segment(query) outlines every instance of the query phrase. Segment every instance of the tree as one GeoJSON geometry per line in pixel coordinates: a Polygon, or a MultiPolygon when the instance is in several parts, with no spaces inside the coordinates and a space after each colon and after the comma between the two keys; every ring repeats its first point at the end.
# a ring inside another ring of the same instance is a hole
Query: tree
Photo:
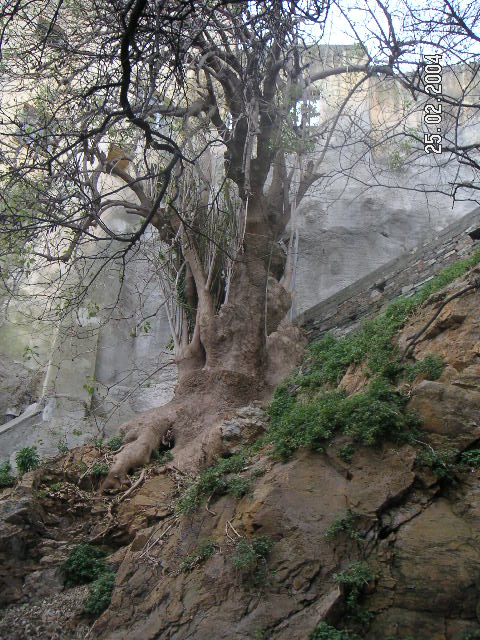
{"type": "MultiPolygon", "coordinates": [[[[147,0],[89,3],[46,0],[42,3],[8,3],[3,12],[3,74],[13,96],[27,96],[24,107],[34,102],[35,112],[5,108],[1,162],[4,167],[2,253],[27,256],[38,270],[50,262],[67,266],[83,264],[85,281],[61,308],[62,314],[85,295],[100,270],[113,259],[102,250],[107,242],[121,245],[114,258],[125,261],[148,229],[155,228],[159,243],[159,269],[168,307],[179,377],[174,401],[122,425],[128,434],[103,487],[117,487],[131,468],[145,464],[159,443],[175,440],[177,466],[195,467],[208,461],[221,450],[217,422],[234,407],[270,394],[272,383],[286,370],[274,371],[280,361],[291,366],[299,353],[299,333],[285,319],[290,307],[296,207],[312,186],[323,179],[322,162],[343,122],[356,126],[349,104],[369,79],[389,79],[410,89],[418,111],[428,91],[423,80],[422,44],[468,63],[474,87],[479,67],[468,46],[475,41],[479,14],[473,5],[440,0],[420,14],[417,3],[400,2],[392,8],[379,1],[356,8],[343,2],[332,3],[346,18],[359,43],[353,59],[325,67],[318,44],[331,7],[328,0],[237,2],[151,2],[147,0]],[[311,100],[314,83],[335,76],[348,79],[349,87],[335,112],[319,122],[311,100]],[[124,200],[129,193],[127,210],[141,220],[133,234],[117,233],[105,223],[105,210],[124,200]],[[115,176],[117,182],[105,181],[105,175],[115,176]],[[279,247],[283,237],[288,249],[279,247]]],[[[424,141],[418,130],[409,131],[407,117],[367,144],[369,154],[387,140],[408,134],[414,153],[424,141]]],[[[477,171],[477,143],[461,146],[455,138],[448,151],[477,171]]],[[[468,103],[468,88],[445,102],[458,112],[478,110],[478,105],[468,103]]],[[[12,273],[4,273],[5,286],[12,288],[12,273]]],[[[26,268],[24,259],[13,271],[26,268]]]]}

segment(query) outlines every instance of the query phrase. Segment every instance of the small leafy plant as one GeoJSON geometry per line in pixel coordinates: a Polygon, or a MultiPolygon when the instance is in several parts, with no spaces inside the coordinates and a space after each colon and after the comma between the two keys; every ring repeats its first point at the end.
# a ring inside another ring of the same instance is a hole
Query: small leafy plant
{"type": "Polygon", "coordinates": [[[329,527],[324,532],[323,537],[327,540],[332,540],[340,534],[345,533],[350,538],[362,542],[363,541],[361,536],[355,525],[360,515],[348,509],[345,514],[336,516],[329,527]]]}
{"type": "Polygon", "coordinates": [[[26,473],[37,468],[40,464],[40,460],[36,446],[30,447],[25,447],[17,452],[15,458],[18,470],[22,474],[26,473]]]}
{"type": "Polygon", "coordinates": [[[217,464],[201,471],[198,479],[189,486],[177,502],[177,510],[182,513],[191,513],[202,503],[214,497],[229,493],[238,498],[247,493],[250,487],[250,480],[238,475],[243,469],[248,458],[248,454],[245,450],[228,458],[219,460],[217,464]]]}
{"type": "Polygon", "coordinates": [[[106,554],[101,550],[87,543],[81,543],[71,550],[67,559],[62,565],[61,570],[64,580],[65,586],[72,586],[85,584],[97,579],[102,574],[109,570],[104,560],[106,554]]]}
{"type": "Polygon", "coordinates": [[[108,440],[106,441],[105,446],[109,449],[113,451],[117,451],[122,446],[126,433],[123,429],[118,434],[112,437],[108,440]]]}
{"type": "Polygon", "coordinates": [[[349,463],[352,461],[353,456],[355,452],[355,448],[353,444],[349,443],[349,444],[344,445],[339,449],[338,453],[338,457],[344,461],[344,462],[349,463]]]}
{"type": "Polygon", "coordinates": [[[88,594],[83,604],[83,610],[88,616],[96,617],[102,613],[109,605],[110,603],[115,581],[115,574],[112,570],[108,569],[101,573],[99,577],[90,585],[88,594]]]}
{"type": "Polygon", "coordinates": [[[264,583],[266,578],[266,560],[269,555],[274,543],[272,539],[266,536],[258,536],[249,541],[244,538],[239,539],[235,547],[233,558],[233,564],[244,581],[248,581],[258,586],[264,583]]]}
{"type": "Polygon", "coordinates": [[[475,468],[480,466],[480,448],[475,448],[466,451],[461,454],[460,459],[461,466],[475,468]]]}
{"type": "Polygon", "coordinates": [[[459,456],[459,450],[454,448],[448,448],[436,450],[430,447],[423,449],[418,455],[417,459],[420,463],[425,465],[430,468],[439,480],[456,483],[456,473],[461,470],[457,461],[459,456]]]}
{"type": "Polygon", "coordinates": [[[0,488],[10,487],[15,485],[16,479],[11,473],[11,464],[7,461],[0,465],[0,488]]]}
{"type": "Polygon", "coordinates": [[[153,449],[152,451],[151,458],[160,464],[165,464],[173,460],[173,454],[168,450],[161,451],[157,449],[153,449]]]}
{"type": "Polygon", "coordinates": [[[347,594],[346,601],[347,610],[351,613],[356,614],[359,612],[359,607],[358,602],[362,592],[366,585],[374,578],[370,568],[365,562],[359,561],[355,561],[350,563],[347,569],[337,574],[334,578],[338,584],[343,586],[347,594]]]}
{"type": "Polygon", "coordinates": [[[109,467],[106,463],[96,462],[95,462],[91,468],[90,471],[90,475],[94,477],[100,477],[108,475],[109,471],[109,467]]]}
{"type": "Polygon", "coordinates": [[[211,540],[207,540],[198,546],[192,554],[188,555],[180,565],[180,571],[187,573],[191,571],[198,565],[210,558],[213,554],[217,546],[215,542],[211,540]]]}
{"type": "Polygon", "coordinates": [[[316,626],[314,630],[309,637],[310,640],[359,640],[359,637],[356,635],[343,630],[340,630],[322,621],[316,626]]]}
{"type": "Polygon", "coordinates": [[[443,357],[437,354],[427,354],[423,360],[419,360],[413,365],[407,366],[405,371],[407,380],[412,383],[418,375],[422,374],[425,380],[437,380],[440,376],[444,368],[445,364],[443,357]]]}

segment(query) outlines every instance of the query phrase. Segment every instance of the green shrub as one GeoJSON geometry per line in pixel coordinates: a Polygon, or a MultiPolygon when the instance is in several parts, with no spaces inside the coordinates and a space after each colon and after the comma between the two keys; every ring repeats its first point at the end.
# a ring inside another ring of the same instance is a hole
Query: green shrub
{"type": "Polygon", "coordinates": [[[480,630],[467,630],[462,633],[460,637],[460,640],[480,640],[480,630]]]}
{"type": "Polygon", "coordinates": [[[316,626],[314,630],[309,637],[310,640],[359,640],[359,637],[356,635],[343,630],[339,630],[325,622],[321,622],[316,626]]]}
{"type": "Polygon", "coordinates": [[[409,382],[413,382],[418,375],[422,374],[426,380],[435,380],[439,378],[445,365],[443,357],[437,354],[427,354],[423,360],[417,362],[413,365],[408,365],[405,369],[406,378],[409,382]]]}
{"type": "Polygon", "coordinates": [[[83,611],[88,615],[97,617],[99,615],[108,607],[110,603],[115,581],[115,573],[109,569],[106,569],[89,587],[89,592],[83,604],[83,611]]]}
{"type": "Polygon", "coordinates": [[[182,513],[191,513],[202,503],[216,496],[229,493],[238,498],[248,492],[250,486],[250,482],[247,478],[243,478],[238,475],[243,469],[249,455],[247,451],[243,451],[229,458],[219,460],[217,464],[201,471],[198,479],[189,486],[177,502],[177,510],[182,513]]]}
{"type": "Polygon", "coordinates": [[[110,438],[105,444],[106,447],[113,451],[117,451],[122,446],[126,433],[123,429],[118,434],[110,438]]]}
{"type": "Polygon", "coordinates": [[[365,562],[359,561],[352,561],[346,570],[339,573],[335,576],[336,582],[345,588],[347,596],[346,601],[347,609],[352,613],[358,613],[358,601],[365,586],[373,579],[373,575],[369,567],[365,562]]]}
{"type": "Polygon", "coordinates": [[[235,547],[233,558],[233,564],[243,579],[256,585],[260,585],[264,583],[266,576],[266,560],[269,555],[274,543],[268,536],[258,536],[249,541],[244,538],[240,538],[235,547]]]}
{"type": "MultiPolygon", "coordinates": [[[[414,433],[419,421],[414,414],[403,412],[406,400],[382,378],[373,378],[367,390],[348,397],[343,391],[334,390],[321,392],[311,400],[292,397],[288,403],[281,396],[281,405],[286,408],[283,414],[278,410],[275,397],[270,411],[271,421],[268,438],[274,445],[274,455],[285,461],[297,448],[304,447],[318,451],[322,451],[326,443],[337,433],[343,433],[350,436],[354,441],[366,445],[377,444],[382,438],[407,439],[414,433]]],[[[349,455],[353,452],[349,444],[349,455]]]]}
{"type": "Polygon", "coordinates": [[[173,460],[173,455],[170,450],[160,451],[157,449],[153,449],[152,451],[151,458],[156,461],[160,464],[165,464],[173,460]]]}
{"type": "Polygon", "coordinates": [[[480,448],[475,448],[466,451],[461,454],[460,459],[460,464],[463,466],[472,467],[476,467],[480,466],[480,448]]]}
{"type": "Polygon", "coordinates": [[[459,456],[459,450],[455,448],[448,448],[437,450],[428,447],[421,451],[416,459],[422,464],[428,466],[439,480],[450,482],[456,482],[455,474],[461,470],[457,461],[459,456]]]}
{"type": "Polygon", "coordinates": [[[347,463],[350,463],[355,452],[355,447],[350,443],[345,445],[344,445],[339,449],[338,453],[338,457],[347,463]]]}
{"type": "Polygon", "coordinates": [[[109,570],[104,560],[106,554],[99,549],[87,543],[81,543],[70,551],[68,558],[63,564],[61,568],[65,585],[70,586],[85,584],[97,579],[100,575],[109,570]]]}
{"type": "Polygon", "coordinates": [[[101,450],[105,445],[105,440],[103,436],[97,436],[99,437],[94,437],[91,442],[94,447],[101,450]]]}
{"type": "Polygon", "coordinates": [[[15,485],[16,479],[11,473],[11,464],[7,461],[0,465],[0,488],[10,487],[15,485]]]}
{"type": "Polygon", "coordinates": [[[108,475],[109,471],[109,468],[107,464],[102,462],[95,462],[91,468],[89,474],[94,477],[100,477],[108,475]]]}
{"type": "Polygon", "coordinates": [[[343,533],[347,534],[348,537],[362,542],[362,538],[355,525],[360,515],[348,509],[344,514],[336,516],[329,527],[324,532],[323,537],[327,540],[332,540],[339,535],[343,533]]]}
{"type": "Polygon", "coordinates": [[[211,540],[207,540],[201,544],[195,549],[194,553],[187,556],[180,566],[180,571],[184,572],[188,572],[192,571],[194,567],[210,558],[213,554],[217,546],[215,542],[211,540]]]}
{"type": "Polygon", "coordinates": [[[36,446],[30,447],[25,447],[17,452],[15,458],[17,467],[20,473],[23,474],[29,471],[36,469],[40,464],[40,460],[36,446]]]}

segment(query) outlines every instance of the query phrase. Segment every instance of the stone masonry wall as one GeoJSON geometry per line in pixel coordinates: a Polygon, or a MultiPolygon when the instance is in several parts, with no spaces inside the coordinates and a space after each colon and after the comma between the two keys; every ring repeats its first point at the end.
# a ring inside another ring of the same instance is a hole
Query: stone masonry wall
{"type": "Polygon", "coordinates": [[[408,252],[377,269],[349,286],[306,311],[297,318],[296,322],[305,329],[309,340],[317,339],[323,334],[332,330],[337,335],[349,332],[358,326],[363,320],[376,313],[390,300],[400,295],[412,296],[423,284],[434,278],[436,273],[456,260],[469,255],[480,245],[480,207],[459,219],[426,242],[415,247],[408,252]]]}

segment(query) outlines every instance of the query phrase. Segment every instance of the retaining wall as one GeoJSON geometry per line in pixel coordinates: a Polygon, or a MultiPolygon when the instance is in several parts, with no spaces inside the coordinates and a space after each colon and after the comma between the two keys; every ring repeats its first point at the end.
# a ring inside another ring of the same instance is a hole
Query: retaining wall
{"type": "Polygon", "coordinates": [[[436,273],[459,258],[469,256],[480,243],[480,209],[479,207],[436,234],[432,239],[415,247],[408,252],[377,269],[300,315],[295,321],[306,330],[309,341],[315,339],[329,331],[340,335],[356,328],[363,320],[376,313],[390,300],[400,295],[412,295],[424,284],[433,278],[436,273]]]}

